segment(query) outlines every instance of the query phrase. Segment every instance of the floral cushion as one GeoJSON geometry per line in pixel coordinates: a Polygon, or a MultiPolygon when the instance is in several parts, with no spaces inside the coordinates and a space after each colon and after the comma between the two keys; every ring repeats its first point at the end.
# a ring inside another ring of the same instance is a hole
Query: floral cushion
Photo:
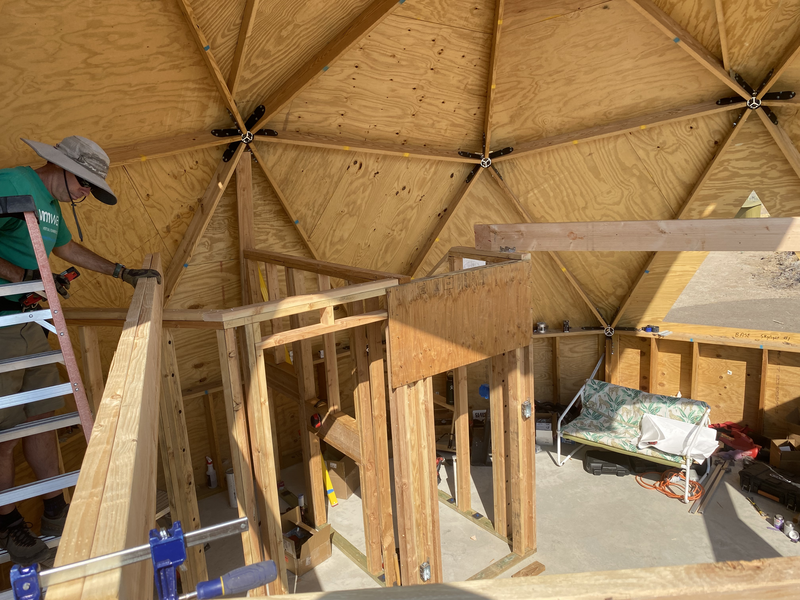
{"type": "Polygon", "coordinates": [[[700,422],[708,406],[706,403],[686,398],[679,398],[653,394],[591,379],[586,382],[582,403],[583,407],[580,416],[564,427],[562,432],[573,437],[584,439],[591,442],[637,454],[663,459],[681,464],[682,458],[676,455],[666,453],[654,448],[637,448],[637,442],[641,433],[640,423],[645,413],[694,424],[700,422]]]}

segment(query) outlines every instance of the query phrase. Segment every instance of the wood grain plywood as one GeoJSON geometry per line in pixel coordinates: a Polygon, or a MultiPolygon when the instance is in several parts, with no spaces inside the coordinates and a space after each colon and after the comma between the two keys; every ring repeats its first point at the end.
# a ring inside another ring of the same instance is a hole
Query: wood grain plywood
{"type": "Polygon", "coordinates": [[[714,0],[695,0],[691,2],[685,2],[681,0],[653,0],[656,5],[685,29],[704,47],[721,60],[722,54],[719,31],[714,0]]]}
{"type": "Polygon", "coordinates": [[[101,145],[111,146],[202,129],[225,114],[219,98],[175,2],[155,2],[118,5],[72,1],[58,3],[37,0],[30,2],[5,4],[0,31],[3,42],[5,94],[0,116],[8,124],[0,140],[0,168],[37,161],[32,151],[18,139],[22,137],[53,143],[76,133],[89,137],[101,145]]]}
{"type": "Polygon", "coordinates": [[[532,327],[530,304],[530,263],[526,260],[438,276],[409,283],[387,290],[387,300],[392,363],[392,385],[396,387],[408,384],[454,368],[476,362],[529,344],[532,327]]]}
{"type": "Polygon", "coordinates": [[[573,338],[568,337],[559,338],[559,365],[561,401],[565,404],[569,403],[590,376],[600,357],[598,344],[596,336],[577,336],[573,338]]]}
{"type": "Polygon", "coordinates": [[[576,12],[586,10],[596,6],[606,4],[609,0],[541,0],[533,3],[528,0],[507,0],[504,6],[504,24],[503,31],[506,32],[528,26],[576,12]]]}
{"type": "Polygon", "coordinates": [[[731,129],[736,112],[725,113],[647,128],[627,135],[627,139],[647,172],[665,199],[671,210],[671,215],[663,218],[674,218],[680,211],[703,172],[714,156],[731,129]]]}
{"type": "Polygon", "coordinates": [[[698,389],[692,393],[693,399],[704,401],[711,406],[711,423],[719,423],[727,421],[755,426],[757,420],[761,377],[761,351],[757,349],[741,348],[701,344],[698,371],[698,389]]]}
{"type": "Polygon", "coordinates": [[[771,0],[750,0],[743,2],[732,0],[723,0],[730,53],[730,67],[738,72],[756,89],[770,69],[776,66],[787,48],[800,32],[800,2],[793,0],[778,2],[771,0]]]}
{"type": "MultiPolygon", "coordinates": [[[[398,272],[406,272],[417,249],[423,244],[434,221],[460,187],[469,167],[456,164],[415,160],[361,153],[348,153],[327,150],[326,155],[329,161],[308,177],[329,180],[333,185],[329,188],[306,186],[291,200],[297,207],[301,220],[307,219],[310,238],[323,252],[322,259],[361,267],[398,272]]],[[[287,170],[285,179],[291,178],[287,170]]]]}
{"type": "MultiPolygon", "coordinates": [[[[558,255],[570,273],[579,281],[581,286],[604,318],[608,321],[612,319],[622,301],[632,286],[636,278],[646,264],[650,255],[644,252],[559,252],[558,255]]],[[[586,324],[597,325],[596,319],[586,324]]]]}
{"type": "Polygon", "coordinates": [[[324,2],[320,0],[311,0],[307,2],[297,2],[293,0],[272,0],[268,2],[262,2],[252,30],[247,56],[243,68],[238,97],[242,106],[248,107],[245,112],[262,103],[270,95],[274,93],[308,60],[318,52],[364,10],[371,0],[346,0],[342,2],[324,2]]]}
{"type": "Polygon", "coordinates": [[[795,410],[800,409],[800,353],[776,351],[770,351],[767,378],[765,412],[764,422],[765,426],[764,434],[771,438],[786,434],[785,423],[789,414],[795,410]]]}
{"type": "Polygon", "coordinates": [[[625,2],[614,0],[593,7],[508,32],[501,39],[494,117],[494,147],[501,147],[585,128],[639,115],[651,114],[678,105],[688,105],[729,95],[725,86],[709,76],[707,71],[645,20],[625,2]]]}
{"type": "Polygon", "coordinates": [[[627,134],[610,138],[555,149],[549,152],[525,156],[516,160],[506,161],[499,167],[509,186],[517,195],[520,201],[535,222],[599,221],[667,219],[675,215],[672,207],[655,183],[648,169],[629,142],[627,134]]]}
{"type": "Polygon", "coordinates": [[[146,216],[152,223],[171,255],[176,251],[222,155],[222,149],[209,149],[135,163],[112,169],[112,173],[122,171],[136,192],[144,208],[146,216]]]}
{"type": "Polygon", "coordinates": [[[619,352],[618,380],[620,385],[634,389],[650,392],[650,375],[649,371],[650,357],[650,339],[627,336],[618,336],[617,343],[614,347],[616,352],[619,352]]]}
{"type": "Polygon", "coordinates": [[[406,2],[396,9],[394,16],[407,18],[435,23],[491,34],[493,30],[494,0],[426,0],[422,2],[406,2]]]}
{"type": "Polygon", "coordinates": [[[682,397],[690,397],[692,372],[692,343],[675,341],[667,339],[658,340],[658,365],[657,388],[655,393],[671,396],[676,396],[680,392],[682,397]]]}
{"type": "Polygon", "coordinates": [[[271,120],[269,126],[279,131],[297,128],[305,132],[343,136],[350,139],[390,141],[402,144],[432,147],[450,151],[461,149],[480,151],[491,35],[432,23],[389,16],[386,20],[305,89],[282,111],[271,120]]]}
{"type": "Polygon", "coordinates": [[[533,349],[534,359],[534,398],[536,402],[555,402],[554,392],[553,369],[553,344],[551,338],[538,338],[533,334],[531,345],[533,349]]]}
{"type": "Polygon", "coordinates": [[[705,185],[684,217],[689,219],[708,218],[729,218],[734,216],[754,189],[772,217],[788,217],[800,215],[800,180],[768,132],[759,119],[748,119],[734,144],[718,162],[705,185]]]}
{"type": "MultiPolygon", "coordinates": [[[[219,2],[215,0],[191,0],[190,5],[194,11],[195,17],[208,42],[211,50],[223,76],[227,77],[230,70],[238,39],[245,4],[245,0],[229,0],[225,2],[219,2]]],[[[257,13],[255,18],[259,19],[261,14],[257,13]]],[[[248,115],[242,115],[245,120],[248,115]]]]}

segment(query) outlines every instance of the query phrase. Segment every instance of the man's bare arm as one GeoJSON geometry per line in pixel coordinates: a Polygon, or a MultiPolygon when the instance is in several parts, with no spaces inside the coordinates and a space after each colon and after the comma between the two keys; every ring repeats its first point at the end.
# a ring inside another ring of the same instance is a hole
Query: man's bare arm
{"type": "Polygon", "coordinates": [[[77,243],[71,240],[65,245],[53,248],[52,252],[58,257],[72,264],[107,275],[112,275],[116,265],[108,260],[98,255],[77,243]]]}
{"type": "Polygon", "coordinates": [[[14,283],[22,281],[24,274],[24,269],[9,262],[4,259],[0,258],[0,277],[14,283]]]}

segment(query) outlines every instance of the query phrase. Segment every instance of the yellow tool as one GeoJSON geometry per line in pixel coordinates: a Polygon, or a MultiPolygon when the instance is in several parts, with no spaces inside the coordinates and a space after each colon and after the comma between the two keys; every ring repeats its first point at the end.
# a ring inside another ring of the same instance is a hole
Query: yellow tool
{"type": "Polygon", "coordinates": [[[338,505],[338,501],[332,485],[332,484],[327,468],[324,458],[321,456],[324,479],[324,481],[329,502],[331,507],[338,505]]]}

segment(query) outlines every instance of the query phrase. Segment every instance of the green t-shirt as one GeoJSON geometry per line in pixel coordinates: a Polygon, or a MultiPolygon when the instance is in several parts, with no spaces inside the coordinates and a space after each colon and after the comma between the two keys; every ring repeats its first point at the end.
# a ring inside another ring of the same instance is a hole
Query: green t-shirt
{"type": "MultiPolygon", "coordinates": [[[[51,195],[35,171],[29,167],[15,167],[17,168],[0,169],[0,196],[30,195],[34,198],[39,218],[39,227],[48,257],[53,248],[63,246],[71,240],[71,234],[63,220],[59,202],[51,195]]],[[[30,239],[25,221],[17,218],[7,217],[0,217],[0,258],[24,269],[37,269],[38,266],[30,239]]],[[[7,297],[13,301],[20,299],[18,295],[7,297]]],[[[0,284],[9,283],[6,279],[0,278],[0,284]]],[[[0,314],[12,314],[7,311],[0,314]]]]}

